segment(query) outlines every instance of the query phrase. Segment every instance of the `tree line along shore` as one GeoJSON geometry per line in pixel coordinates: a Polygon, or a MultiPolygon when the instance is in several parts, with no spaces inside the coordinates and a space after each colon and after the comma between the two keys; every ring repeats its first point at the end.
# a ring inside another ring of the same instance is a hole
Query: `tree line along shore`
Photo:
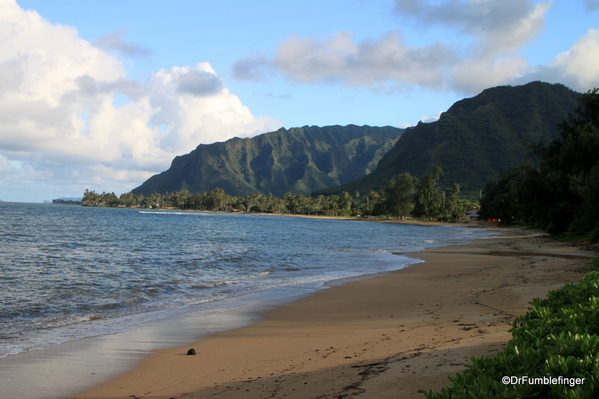
{"type": "Polygon", "coordinates": [[[285,193],[283,197],[255,193],[244,197],[228,195],[222,188],[216,188],[209,192],[190,193],[187,189],[165,194],[154,193],[149,196],[127,192],[118,197],[113,193],[98,193],[86,189],[82,202],[82,206],[143,208],[150,209],[168,209],[235,212],[336,216],[379,216],[399,218],[415,217],[433,220],[456,220],[465,212],[478,206],[477,202],[459,198],[460,187],[457,183],[443,191],[437,183],[442,170],[438,168],[420,180],[407,173],[402,174],[390,180],[382,191],[371,191],[365,195],[358,192],[351,194],[347,192],[337,195],[312,197],[290,192],[285,193]]]}

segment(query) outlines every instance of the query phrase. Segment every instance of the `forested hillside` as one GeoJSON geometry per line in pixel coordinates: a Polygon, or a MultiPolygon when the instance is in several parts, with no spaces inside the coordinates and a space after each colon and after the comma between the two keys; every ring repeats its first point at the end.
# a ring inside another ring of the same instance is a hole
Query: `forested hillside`
{"type": "Polygon", "coordinates": [[[349,126],[308,127],[284,129],[250,138],[234,138],[227,141],[206,145],[200,145],[189,154],[176,157],[167,171],[154,176],[132,191],[135,194],[167,193],[186,189],[190,192],[208,192],[216,188],[224,189],[229,195],[248,195],[253,193],[280,196],[289,191],[305,195],[319,189],[331,187],[361,178],[375,169],[378,162],[393,146],[404,130],[392,127],[349,126]]]}
{"type": "Polygon", "coordinates": [[[314,193],[327,195],[358,191],[380,190],[390,178],[402,173],[408,173],[419,178],[432,171],[436,165],[442,167],[443,173],[440,178],[440,187],[448,187],[455,182],[461,185],[462,191],[475,198],[487,181],[495,177],[500,170],[506,169],[527,159],[527,149],[522,144],[526,142],[551,141],[559,137],[557,124],[575,109],[580,94],[560,84],[534,82],[521,86],[504,86],[487,89],[475,97],[458,101],[443,114],[438,121],[431,123],[421,123],[405,132],[392,149],[382,158],[374,172],[363,178],[341,186],[319,191],[314,193]]]}
{"type": "Polygon", "coordinates": [[[444,171],[439,178],[439,186],[444,189],[454,184],[460,184],[462,195],[475,200],[486,182],[496,177],[498,173],[526,160],[528,150],[523,143],[550,142],[559,137],[557,124],[574,110],[581,94],[559,84],[533,82],[522,86],[502,86],[488,89],[476,96],[458,101],[432,123],[421,123],[405,131],[394,127],[346,126],[308,127],[283,129],[251,138],[235,138],[225,142],[199,146],[189,154],[176,157],[167,171],[154,176],[132,191],[134,194],[171,193],[186,189],[191,193],[211,191],[215,188],[223,189],[228,195],[243,196],[255,193],[280,197],[287,192],[313,196],[376,191],[381,191],[390,179],[405,172],[419,179],[432,172],[437,165],[444,171]]]}
{"type": "Polygon", "coordinates": [[[530,146],[531,154],[536,162],[534,167],[529,163],[515,166],[486,183],[481,202],[481,214],[483,218],[499,218],[506,223],[518,222],[532,225],[547,230],[552,233],[562,233],[566,231],[577,234],[589,234],[588,239],[594,242],[599,241],[599,88],[580,96],[580,103],[575,112],[559,124],[559,138],[547,144],[540,143],[530,146]]]}

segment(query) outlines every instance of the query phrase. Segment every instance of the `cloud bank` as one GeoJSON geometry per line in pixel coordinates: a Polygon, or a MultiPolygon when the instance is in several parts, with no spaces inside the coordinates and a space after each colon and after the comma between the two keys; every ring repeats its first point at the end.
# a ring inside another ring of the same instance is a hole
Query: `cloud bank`
{"type": "MultiPolygon", "coordinates": [[[[548,65],[532,65],[518,53],[533,42],[543,32],[545,16],[553,4],[552,0],[536,3],[529,0],[450,0],[433,2],[424,0],[394,0],[394,11],[399,18],[421,27],[440,28],[460,37],[460,43],[436,42],[425,46],[413,47],[405,43],[399,30],[385,33],[378,38],[355,42],[349,32],[335,32],[333,38],[321,39],[293,35],[279,44],[273,55],[257,54],[238,60],[233,67],[233,75],[236,79],[258,81],[267,79],[274,74],[281,74],[291,81],[301,83],[324,83],[366,87],[376,90],[394,90],[416,86],[436,90],[449,90],[466,94],[476,93],[486,88],[503,84],[514,84],[539,78],[551,82],[565,83],[580,91],[587,91],[592,83],[599,80],[599,63],[596,58],[599,53],[599,42],[596,30],[591,30],[575,44],[568,53],[560,54],[548,65]]],[[[596,0],[586,0],[587,10],[597,8],[596,0]]]]}
{"type": "Polygon", "coordinates": [[[93,44],[80,38],[75,28],[51,24],[34,11],[24,11],[12,0],[2,0],[0,4],[0,175],[0,187],[5,193],[20,184],[19,189],[34,192],[41,181],[55,181],[54,193],[59,191],[71,196],[89,186],[123,192],[131,189],[154,173],[164,170],[175,156],[189,152],[199,144],[225,140],[235,136],[248,136],[278,128],[281,122],[269,117],[255,117],[228,88],[208,63],[158,70],[144,82],[127,78],[127,72],[120,61],[106,52],[110,50],[134,57],[151,55],[151,51],[135,44],[122,42],[122,32],[116,32],[100,38],[93,44]]]}
{"type": "Polygon", "coordinates": [[[372,86],[385,81],[407,82],[424,86],[441,86],[442,70],[452,65],[458,57],[450,48],[436,44],[426,47],[417,48],[404,45],[401,32],[389,32],[377,39],[366,40],[360,43],[353,42],[351,34],[347,32],[337,32],[331,40],[320,40],[293,36],[279,45],[276,55],[270,59],[263,56],[251,57],[237,61],[234,65],[234,77],[247,80],[263,80],[270,70],[285,74],[291,80],[302,83],[335,83],[339,82],[352,86],[372,86]]]}

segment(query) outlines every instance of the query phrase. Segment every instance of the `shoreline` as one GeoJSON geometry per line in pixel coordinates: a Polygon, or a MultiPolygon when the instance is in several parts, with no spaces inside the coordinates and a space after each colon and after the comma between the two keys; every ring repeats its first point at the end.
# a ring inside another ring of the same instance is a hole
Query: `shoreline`
{"type": "Polygon", "coordinates": [[[394,272],[344,283],[278,306],[261,315],[259,320],[248,326],[215,334],[192,344],[156,351],[145,358],[136,368],[94,388],[70,397],[80,399],[137,398],[309,398],[334,398],[345,395],[358,395],[363,398],[421,398],[428,389],[441,388],[449,383],[447,377],[462,369],[471,356],[486,356],[496,352],[511,338],[509,323],[515,316],[525,313],[529,301],[565,284],[578,282],[588,268],[586,261],[597,254],[547,239],[545,235],[527,229],[497,229],[501,235],[476,240],[470,243],[406,254],[425,261],[394,272]],[[192,346],[197,351],[197,356],[184,356],[192,346]]]}
{"type": "MultiPolygon", "coordinates": [[[[351,276],[330,275],[326,280],[322,278],[309,282],[284,285],[264,291],[260,290],[251,295],[233,296],[228,299],[137,314],[122,320],[121,328],[80,336],[72,335],[71,340],[50,342],[46,346],[8,356],[0,360],[0,384],[6,397],[18,397],[32,399],[54,399],[69,397],[78,392],[100,384],[133,368],[144,357],[151,355],[155,350],[174,347],[195,341],[217,332],[241,327],[258,319],[261,314],[291,296],[293,300],[336,284],[386,273],[416,261],[404,256],[399,259],[391,254],[392,250],[383,250],[384,255],[381,261],[372,258],[375,263],[371,264],[368,256],[358,263],[356,256],[347,259],[348,264],[357,265],[362,274],[344,273],[351,276]],[[213,328],[212,324],[224,324],[204,310],[206,306],[218,309],[219,317],[226,320],[224,328],[213,328]],[[228,302],[237,302],[233,311],[223,303],[228,302]],[[202,319],[208,320],[209,328],[205,328],[202,319]],[[191,326],[189,320],[198,320],[195,326],[191,326]],[[374,268],[376,262],[382,263],[374,268]],[[276,295],[276,301],[270,301],[276,295]]],[[[359,224],[337,226],[344,229],[363,231],[359,224]]],[[[402,246],[395,248],[392,243],[385,241],[389,247],[401,252],[415,248],[402,246]]],[[[383,241],[373,241],[369,247],[376,253],[383,241]]],[[[458,237],[477,236],[481,234],[477,231],[459,233],[458,237]]],[[[395,231],[395,227],[379,225],[383,231],[395,231]]],[[[419,243],[426,243],[428,235],[426,229],[416,229],[424,232],[425,236],[419,243]]],[[[8,337],[7,345],[14,338],[18,344],[19,337],[8,337]]],[[[459,242],[463,239],[451,240],[452,234],[446,235],[452,242],[459,242]]],[[[309,247],[302,250],[309,257],[309,247]]],[[[325,218],[332,222],[338,218],[325,218]]],[[[82,323],[83,331],[88,323],[82,323]]],[[[90,330],[96,325],[90,322],[90,330]]],[[[358,241],[355,246],[363,248],[358,241]]],[[[337,260],[336,265],[344,266],[337,260]]],[[[437,232],[437,227],[430,227],[437,232]]]]}

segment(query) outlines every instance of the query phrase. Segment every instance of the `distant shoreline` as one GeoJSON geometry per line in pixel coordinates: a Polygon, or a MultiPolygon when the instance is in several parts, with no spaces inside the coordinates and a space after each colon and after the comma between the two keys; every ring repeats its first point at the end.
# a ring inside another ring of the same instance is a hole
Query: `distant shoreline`
{"type": "Polygon", "coordinates": [[[261,215],[266,216],[277,216],[337,220],[370,222],[389,223],[407,224],[429,226],[449,226],[479,228],[493,230],[506,228],[499,226],[497,222],[474,221],[459,220],[454,222],[430,221],[419,220],[413,218],[397,219],[393,219],[382,217],[372,217],[342,216],[312,215],[281,213],[244,212],[217,211],[171,208],[159,209],[137,208],[127,208],[123,207],[123,209],[135,209],[155,211],[170,211],[193,212],[228,214],[261,215]]]}

